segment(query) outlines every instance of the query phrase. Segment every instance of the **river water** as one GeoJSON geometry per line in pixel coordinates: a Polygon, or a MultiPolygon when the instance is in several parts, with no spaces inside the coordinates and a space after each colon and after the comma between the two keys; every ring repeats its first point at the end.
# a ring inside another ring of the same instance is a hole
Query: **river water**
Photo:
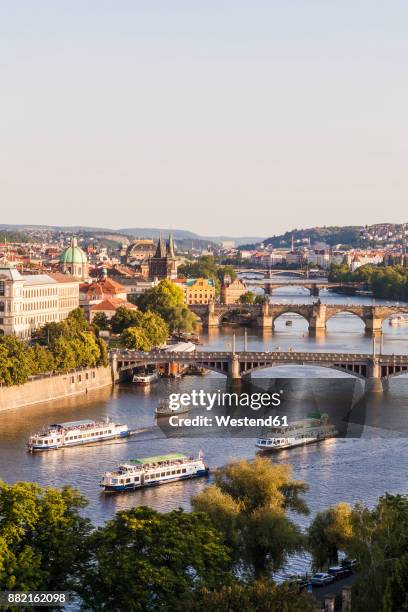
{"type": "MultiPolygon", "coordinates": [[[[253,458],[255,453],[254,438],[166,438],[154,424],[154,409],[159,399],[171,392],[187,391],[203,384],[201,378],[189,376],[179,381],[162,379],[149,390],[126,384],[93,392],[85,396],[0,413],[0,478],[10,483],[20,480],[35,481],[42,485],[60,486],[69,484],[81,490],[90,501],[86,513],[97,525],[109,518],[116,511],[138,505],[148,505],[160,511],[167,511],[179,507],[189,508],[191,498],[206,486],[206,480],[192,480],[135,492],[109,496],[104,495],[98,486],[101,474],[126,459],[170,452],[196,453],[201,448],[211,469],[235,458],[253,458]],[[88,418],[99,419],[108,415],[141,431],[129,439],[39,454],[28,454],[24,448],[28,436],[48,423],[88,418]]],[[[405,425],[408,408],[408,376],[402,376],[392,380],[385,397],[368,402],[366,409],[371,417],[360,438],[326,440],[320,444],[278,452],[270,460],[277,463],[291,463],[295,477],[307,482],[310,488],[306,496],[312,515],[317,511],[340,501],[354,502],[359,500],[371,506],[385,491],[407,493],[408,445],[404,429],[387,425],[388,415],[398,414],[400,425],[405,425]]],[[[290,327],[285,325],[285,317],[278,318],[274,334],[248,329],[248,349],[271,349],[278,345],[283,350],[288,349],[357,352],[371,352],[373,339],[365,335],[362,321],[353,315],[341,314],[330,320],[324,338],[308,337],[306,321],[295,315],[285,315],[294,322],[290,327]]],[[[231,345],[232,333],[236,334],[237,351],[243,345],[243,328],[230,326],[200,334],[204,349],[228,349],[231,345]]],[[[408,353],[408,327],[392,327],[384,321],[384,353],[408,353]]],[[[274,369],[273,375],[303,377],[322,376],[322,369],[292,366],[274,369]]],[[[311,300],[302,289],[279,289],[273,297],[274,301],[299,303],[311,300]]],[[[333,303],[372,303],[373,299],[365,297],[345,297],[323,292],[320,299],[333,303]]],[[[296,558],[291,561],[292,570],[304,569],[304,559],[296,558]]],[[[219,389],[224,389],[225,379],[218,376],[219,389]]],[[[218,374],[210,373],[209,379],[217,378],[218,374]]]]}

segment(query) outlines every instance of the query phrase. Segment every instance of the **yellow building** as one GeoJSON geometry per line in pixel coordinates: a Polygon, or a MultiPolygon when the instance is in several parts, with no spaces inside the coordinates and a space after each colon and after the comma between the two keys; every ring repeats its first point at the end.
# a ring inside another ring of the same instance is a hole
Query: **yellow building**
{"type": "Polygon", "coordinates": [[[197,278],[199,279],[189,279],[184,286],[184,299],[186,304],[188,305],[207,304],[215,300],[215,285],[213,279],[197,278]]]}

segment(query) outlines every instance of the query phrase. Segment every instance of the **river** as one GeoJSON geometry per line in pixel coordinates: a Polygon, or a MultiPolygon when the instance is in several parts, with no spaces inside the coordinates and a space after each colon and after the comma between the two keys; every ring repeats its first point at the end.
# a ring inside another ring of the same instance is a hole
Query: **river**
{"type": "MultiPolygon", "coordinates": [[[[126,494],[105,496],[97,486],[102,472],[129,458],[179,451],[189,453],[202,449],[210,468],[222,465],[234,458],[253,458],[255,450],[253,438],[167,439],[154,425],[154,409],[159,399],[173,391],[187,391],[202,383],[202,379],[190,376],[178,381],[162,379],[148,391],[129,384],[121,384],[112,389],[103,389],[84,396],[0,413],[0,478],[10,483],[20,480],[35,481],[42,485],[60,486],[69,484],[81,490],[90,501],[85,513],[98,525],[110,517],[116,511],[138,505],[148,505],[162,512],[179,507],[189,508],[191,497],[207,486],[204,480],[187,481],[126,494]],[[28,454],[24,448],[28,436],[48,423],[88,418],[99,419],[107,415],[129,424],[130,428],[143,430],[140,434],[127,440],[114,441],[86,447],[68,449],[41,454],[28,454]]],[[[386,491],[403,493],[407,492],[408,446],[405,434],[387,426],[385,415],[398,412],[401,423],[406,421],[405,412],[408,408],[408,376],[392,379],[388,393],[373,406],[373,415],[383,415],[377,422],[374,418],[360,438],[328,440],[319,444],[280,452],[271,457],[271,461],[292,464],[295,478],[307,481],[309,488],[306,498],[312,513],[343,500],[352,503],[359,500],[371,506],[386,491]]],[[[340,314],[329,321],[326,336],[317,339],[308,336],[306,321],[295,315],[285,315],[293,321],[292,326],[285,326],[285,316],[277,320],[274,333],[248,329],[248,349],[270,349],[276,346],[285,349],[371,352],[372,339],[365,335],[362,321],[353,315],[340,314]]],[[[232,332],[237,336],[237,350],[242,346],[244,330],[238,327],[225,327],[200,334],[204,349],[225,349],[231,346],[232,332]]],[[[384,353],[408,353],[408,327],[392,327],[384,321],[384,353]]],[[[285,288],[275,291],[274,301],[303,302],[311,300],[302,289],[285,288]]],[[[293,367],[279,368],[281,376],[307,377],[320,375],[320,368],[293,367]]],[[[370,297],[345,297],[323,292],[320,299],[332,303],[373,303],[370,297]]],[[[296,558],[290,562],[293,570],[304,568],[304,559],[296,558]]],[[[220,389],[226,380],[219,376],[220,389]]],[[[210,380],[218,374],[209,374],[210,380]]]]}

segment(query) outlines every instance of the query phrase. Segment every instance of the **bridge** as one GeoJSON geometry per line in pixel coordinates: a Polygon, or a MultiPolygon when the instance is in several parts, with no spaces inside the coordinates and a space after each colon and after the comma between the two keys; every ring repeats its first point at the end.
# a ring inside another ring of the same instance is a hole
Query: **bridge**
{"type": "Polygon", "coordinates": [[[263,329],[274,329],[275,320],[280,316],[287,313],[301,315],[308,323],[309,333],[325,332],[327,321],[333,316],[340,313],[347,313],[354,314],[362,320],[366,331],[375,335],[380,333],[384,320],[395,314],[408,313],[408,307],[394,306],[355,305],[347,304],[324,304],[318,300],[312,304],[271,304],[267,303],[258,305],[235,304],[229,305],[211,303],[207,305],[189,305],[190,310],[199,318],[205,327],[219,327],[224,322],[236,316],[245,317],[247,324],[263,329]]]}
{"type": "Polygon", "coordinates": [[[359,282],[330,282],[324,279],[314,279],[280,280],[275,280],[270,278],[270,279],[252,279],[246,284],[263,287],[265,294],[270,295],[272,294],[274,289],[285,287],[299,287],[309,289],[310,294],[317,297],[322,289],[330,289],[340,291],[345,291],[354,293],[358,290],[366,289],[366,284],[359,282]]]}
{"type": "Polygon", "coordinates": [[[239,380],[249,376],[254,372],[264,369],[282,365],[309,366],[318,366],[340,371],[373,383],[371,388],[377,391],[382,390],[382,381],[408,372],[408,355],[385,355],[324,352],[274,351],[270,352],[262,351],[245,351],[239,352],[215,351],[169,352],[162,350],[147,352],[116,349],[110,352],[112,364],[115,371],[119,373],[139,367],[153,366],[179,363],[196,366],[217,372],[226,376],[231,380],[239,380]]]}
{"type": "Polygon", "coordinates": [[[311,270],[299,269],[277,268],[243,267],[234,266],[235,271],[238,275],[249,274],[256,274],[264,277],[265,278],[272,278],[276,276],[297,277],[310,278],[314,277],[323,278],[327,278],[327,271],[316,269],[311,270]]]}

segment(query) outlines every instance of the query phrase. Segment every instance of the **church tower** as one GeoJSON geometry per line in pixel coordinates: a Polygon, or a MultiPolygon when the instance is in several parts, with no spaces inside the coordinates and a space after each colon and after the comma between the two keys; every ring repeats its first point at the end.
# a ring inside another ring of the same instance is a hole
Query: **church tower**
{"type": "Polygon", "coordinates": [[[171,234],[166,244],[161,235],[160,236],[154,256],[149,261],[149,277],[153,279],[157,278],[161,280],[166,278],[171,279],[177,278],[177,259],[176,261],[174,242],[171,234]]]}

